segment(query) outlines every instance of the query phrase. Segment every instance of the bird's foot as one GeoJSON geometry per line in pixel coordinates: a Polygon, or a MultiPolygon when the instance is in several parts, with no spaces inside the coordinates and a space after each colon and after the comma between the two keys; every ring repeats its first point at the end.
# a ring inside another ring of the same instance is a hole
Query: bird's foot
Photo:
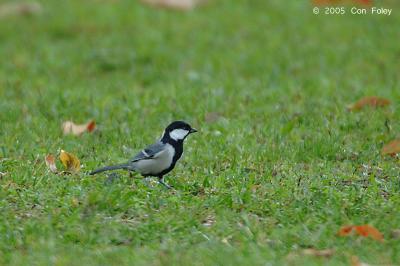
{"type": "Polygon", "coordinates": [[[165,183],[163,179],[159,179],[159,183],[163,185],[164,187],[168,189],[172,189],[173,187],[165,183]]]}

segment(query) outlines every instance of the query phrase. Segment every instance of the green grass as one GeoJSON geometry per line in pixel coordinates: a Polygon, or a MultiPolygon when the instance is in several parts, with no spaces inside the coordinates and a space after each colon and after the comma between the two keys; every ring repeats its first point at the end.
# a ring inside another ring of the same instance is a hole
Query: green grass
{"type": "Polygon", "coordinates": [[[399,86],[400,60],[400,5],[395,1],[381,1],[380,5],[393,7],[392,16],[315,16],[308,1],[255,0],[251,1],[213,1],[205,7],[186,13],[149,8],[133,1],[90,0],[86,1],[42,1],[43,13],[35,17],[13,16],[0,19],[0,171],[7,174],[0,179],[0,265],[256,265],[348,265],[352,254],[371,264],[400,264],[400,239],[390,238],[391,230],[400,228],[400,167],[398,158],[382,158],[379,153],[383,144],[400,136],[399,86]],[[87,176],[87,172],[100,166],[123,162],[142,147],[158,138],[167,124],[175,119],[184,119],[201,131],[186,141],[184,158],[166,179],[177,191],[166,191],[160,185],[150,189],[140,180],[120,171],[122,178],[105,185],[106,175],[87,176]],[[80,157],[83,168],[79,174],[62,176],[49,173],[44,163],[46,153],[56,154],[61,148],[80,157]],[[336,233],[342,224],[372,224],[385,235],[384,244],[368,239],[336,237],[336,233]],[[377,95],[391,99],[393,104],[387,108],[350,113],[345,106],[366,95],[377,95]],[[81,137],[63,136],[60,128],[63,121],[85,122],[92,118],[98,122],[98,131],[81,137]],[[335,255],[329,259],[297,255],[306,247],[336,249],[335,255]]]}

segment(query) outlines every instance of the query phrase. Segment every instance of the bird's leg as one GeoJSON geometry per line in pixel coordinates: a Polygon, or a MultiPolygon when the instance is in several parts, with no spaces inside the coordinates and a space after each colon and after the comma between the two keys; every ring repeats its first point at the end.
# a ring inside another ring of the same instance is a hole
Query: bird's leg
{"type": "Polygon", "coordinates": [[[164,182],[164,177],[162,176],[158,178],[160,179],[158,180],[160,184],[162,184],[165,188],[170,189],[172,189],[172,187],[164,182]]]}

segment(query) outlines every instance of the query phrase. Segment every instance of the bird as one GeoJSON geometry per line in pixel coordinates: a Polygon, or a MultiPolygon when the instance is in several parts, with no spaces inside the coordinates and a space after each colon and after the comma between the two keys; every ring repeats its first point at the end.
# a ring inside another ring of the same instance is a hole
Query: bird
{"type": "Polygon", "coordinates": [[[122,164],[107,166],[96,169],[88,174],[92,175],[106,171],[121,169],[127,170],[131,172],[136,172],[140,174],[144,177],[157,177],[159,183],[169,189],[172,187],[164,182],[164,176],[168,173],[173,170],[177,162],[181,157],[183,153],[183,144],[185,140],[189,135],[197,132],[197,130],[191,127],[187,122],[181,121],[172,121],[165,129],[160,139],[156,142],[148,146],[139,152],[131,159],[127,162],[122,164]]]}

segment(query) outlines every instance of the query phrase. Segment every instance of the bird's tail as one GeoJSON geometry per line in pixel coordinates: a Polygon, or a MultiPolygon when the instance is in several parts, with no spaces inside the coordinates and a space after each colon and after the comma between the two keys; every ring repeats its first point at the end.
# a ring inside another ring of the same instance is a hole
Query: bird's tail
{"type": "Polygon", "coordinates": [[[89,173],[89,175],[92,175],[106,171],[112,170],[123,169],[127,170],[131,170],[131,168],[129,164],[121,164],[117,165],[108,166],[100,168],[99,168],[89,173]]]}

